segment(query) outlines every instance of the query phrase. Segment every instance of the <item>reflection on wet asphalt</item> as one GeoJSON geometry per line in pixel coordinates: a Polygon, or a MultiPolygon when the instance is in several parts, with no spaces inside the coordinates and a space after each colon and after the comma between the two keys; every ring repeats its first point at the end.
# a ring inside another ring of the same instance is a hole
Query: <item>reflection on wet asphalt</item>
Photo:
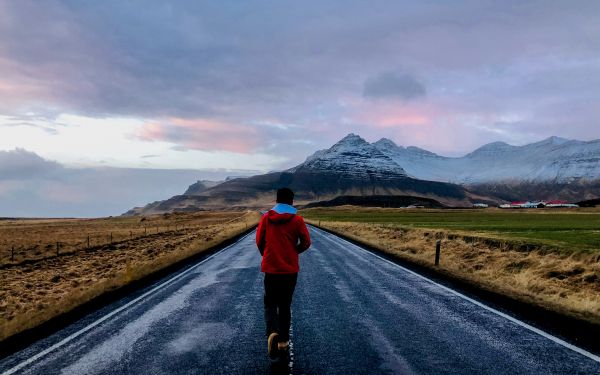
{"type": "Polygon", "coordinates": [[[456,295],[405,270],[330,234],[311,228],[314,246],[301,256],[301,269],[293,305],[292,345],[289,357],[277,364],[271,364],[266,355],[262,306],[262,275],[259,269],[260,259],[252,234],[176,277],[171,276],[123,300],[106,307],[59,332],[0,362],[0,372],[35,374],[169,374],[266,373],[395,373],[408,374],[463,373],[515,374],[600,373],[599,363],[456,295]],[[98,320],[110,313],[114,315],[98,324],[98,320]],[[159,287],[156,291],[144,296],[149,290],[159,287]]]}

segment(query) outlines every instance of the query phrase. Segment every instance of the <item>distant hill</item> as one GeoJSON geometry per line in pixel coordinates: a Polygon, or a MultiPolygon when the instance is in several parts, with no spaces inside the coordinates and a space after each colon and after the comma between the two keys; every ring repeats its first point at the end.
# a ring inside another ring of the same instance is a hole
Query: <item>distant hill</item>
{"type": "Polygon", "coordinates": [[[582,181],[600,180],[600,140],[588,141],[571,140],[557,137],[551,137],[542,141],[522,146],[514,146],[501,142],[495,142],[483,146],[463,157],[455,158],[446,157],[415,147],[404,148],[385,138],[373,143],[376,148],[403,167],[407,174],[415,178],[468,185],[510,183],[568,183],[582,181]]]}
{"type": "Polygon", "coordinates": [[[501,142],[496,142],[485,145],[463,157],[453,158],[441,156],[426,150],[415,147],[401,147],[385,137],[373,144],[376,148],[402,166],[408,175],[415,178],[460,184],[466,187],[471,193],[485,197],[492,197],[499,201],[542,200],[562,199],[571,202],[600,198],[600,140],[586,141],[571,140],[557,137],[551,137],[542,141],[522,146],[514,146],[501,142]]]}
{"type": "Polygon", "coordinates": [[[432,199],[410,196],[386,196],[377,195],[373,196],[340,196],[331,200],[309,203],[301,208],[328,207],[333,207],[345,205],[368,207],[399,208],[411,206],[421,206],[425,208],[442,208],[446,206],[437,201],[432,199]]]}
{"type": "Polygon", "coordinates": [[[331,147],[314,153],[303,163],[284,171],[243,178],[232,178],[212,186],[204,181],[195,182],[181,195],[130,210],[125,214],[130,215],[206,209],[249,208],[265,207],[273,203],[275,189],[286,186],[296,191],[296,203],[307,205],[316,202],[335,201],[336,197],[384,196],[391,197],[410,196],[437,201],[442,205],[464,207],[475,201],[490,203],[520,200],[559,199],[575,202],[600,198],[600,140],[585,142],[554,137],[524,146],[514,146],[499,142],[490,143],[460,158],[445,157],[416,147],[401,147],[385,137],[371,144],[358,135],[349,134],[331,147]]]}
{"type": "Polygon", "coordinates": [[[405,170],[389,157],[357,135],[350,134],[326,150],[319,151],[307,158],[305,162],[289,170],[244,178],[233,179],[194,194],[186,194],[130,210],[125,214],[132,215],[158,213],[172,211],[189,211],[197,209],[250,208],[267,206],[274,202],[274,195],[277,188],[286,186],[296,191],[296,204],[306,204],[317,201],[329,200],[339,196],[415,196],[432,199],[447,205],[464,206],[470,205],[470,195],[464,188],[458,185],[441,182],[419,180],[408,176],[405,170]]]}
{"type": "Polygon", "coordinates": [[[600,199],[591,199],[593,200],[589,200],[578,202],[576,203],[581,207],[595,207],[600,206],[600,199]]]}
{"type": "Polygon", "coordinates": [[[571,203],[577,203],[581,201],[597,199],[600,195],[600,180],[589,181],[584,179],[568,182],[555,182],[549,181],[545,182],[531,181],[476,184],[468,186],[468,190],[473,193],[484,196],[491,196],[503,201],[522,201],[549,200],[558,199],[567,201],[571,203]]]}
{"type": "Polygon", "coordinates": [[[223,182],[223,181],[198,180],[197,182],[189,186],[185,192],[184,191],[184,195],[196,195],[203,192],[208,189],[218,185],[219,184],[223,182]]]}

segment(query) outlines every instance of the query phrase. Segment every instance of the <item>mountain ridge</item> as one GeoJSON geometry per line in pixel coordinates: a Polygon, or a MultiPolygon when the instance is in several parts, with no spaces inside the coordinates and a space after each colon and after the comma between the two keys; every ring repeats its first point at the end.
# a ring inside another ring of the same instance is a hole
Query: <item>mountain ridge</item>
{"type": "Polygon", "coordinates": [[[302,163],[288,170],[226,181],[208,189],[197,182],[183,194],[128,211],[125,215],[134,215],[166,212],[171,211],[190,211],[202,209],[257,208],[272,204],[275,190],[281,187],[290,187],[296,192],[296,204],[306,204],[316,201],[326,201],[341,196],[414,196],[431,199],[446,205],[466,206],[470,204],[468,192],[459,185],[433,181],[424,181],[410,177],[403,168],[373,145],[357,135],[350,134],[325,150],[320,150],[311,155],[302,163]]]}
{"type": "Polygon", "coordinates": [[[456,183],[463,185],[490,183],[523,182],[545,182],[554,181],[562,183],[580,179],[587,180],[600,180],[600,140],[586,141],[571,140],[554,136],[541,141],[521,146],[515,146],[502,142],[493,142],[482,146],[462,157],[446,157],[418,148],[397,146],[393,141],[383,138],[372,144],[405,169],[409,176],[420,179],[456,183]]]}
{"type": "Polygon", "coordinates": [[[386,137],[371,144],[358,135],[351,133],[327,149],[319,150],[308,156],[303,163],[283,171],[242,178],[229,179],[214,186],[208,186],[200,181],[192,184],[184,194],[129,210],[126,214],[133,215],[174,211],[191,211],[204,209],[252,208],[263,207],[273,202],[274,190],[287,185],[296,192],[296,203],[304,205],[314,202],[331,200],[341,196],[410,196],[435,200],[444,205],[466,207],[475,201],[498,202],[521,199],[552,199],[563,198],[572,201],[598,198],[600,193],[600,141],[580,141],[554,137],[522,146],[515,146],[502,142],[489,143],[462,157],[445,157],[415,146],[402,147],[386,137]]]}

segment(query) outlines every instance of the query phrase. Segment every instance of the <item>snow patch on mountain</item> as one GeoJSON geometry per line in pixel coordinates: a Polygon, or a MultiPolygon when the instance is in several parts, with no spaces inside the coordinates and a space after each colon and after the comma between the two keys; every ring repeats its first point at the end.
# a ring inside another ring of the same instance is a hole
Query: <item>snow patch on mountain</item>
{"type": "Polygon", "coordinates": [[[305,171],[318,172],[337,173],[349,175],[359,179],[367,180],[378,179],[383,180],[401,177],[406,177],[406,171],[390,157],[382,152],[374,145],[369,143],[359,136],[354,134],[349,134],[330,148],[323,150],[319,150],[307,158],[305,162],[287,171],[294,172],[301,170],[305,171]]]}
{"type": "Polygon", "coordinates": [[[586,142],[555,137],[551,137],[542,141],[523,146],[513,146],[503,142],[496,142],[485,145],[463,157],[455,158],[445,157],[414,147],[400,147],[390,140],[384,138],[372,144],[404,169],[410,176],[421,179],[466,184],[506,182],[566,182],[578,179],[600,180],[600,140],[586,142]]]}
{"type": "Polygon", "coordinates": [[[462,157],[445,157],[414,146],[402,147],[385,137],[371,144],[356,134],[349,134],[330,148],[318,151],[307,158],[305,162],[287,171],[294,172],[301,169],[310,171],[342,173],[362,179],[382,178],[386,179],[406,176],[424,180],[468,184],[519,182],[567,182],[580,179],[595,180],[600,179],[600,140],[586,142],[554,137],[523,146],[515,146],[502,142],[495,142],[485,145],[462,157]]]}

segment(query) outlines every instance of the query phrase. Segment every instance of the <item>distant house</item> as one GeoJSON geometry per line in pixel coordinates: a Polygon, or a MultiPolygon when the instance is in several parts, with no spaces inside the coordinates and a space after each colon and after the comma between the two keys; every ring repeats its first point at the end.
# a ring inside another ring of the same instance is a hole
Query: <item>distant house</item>
{"type": "Polygon", "coordinates": [[[508,205],[501,205],[500,208],[544,208],[546,203],[537,201],[535,202],[529,201],[526,201],[522,202],[512,202],[508,205]]]}
{"type": "Polygon", "coordinates": [[[519,201],[517,202],[511,202],[510,204],[510,208],[523,208],[524,205],[528,203],[529,202],[519,201]]]}
{"type": "Polygon", "coordinates": [[[552,200],[547,202],[546,203],[546,207],[551,208],[572,208],[579,207],[578,205],[574,204],[570,204],[566,201],[560,200],[552,200]]]}
{"type": "Polygon", "coordinates": [[[526,209],[539,208],[574,208],[579,206],[575,204],[570,204],[565,201],[559,200],[553,200],[549,201],[526,201],[512,202],[509,204],[505,204],[498,206],[501,208],[522,208],[526,209]]]}
{"type": "Polygon", "coordinates": [[[546,203],[538,201],[531,202],[533,201],[528,201],[523,204],[521,208],[544,208],[546,203]]]}
{"type": "Polygon", "coordinates": [[[580,206],[576,204],[569,203],[566,201],[562,201],[557,200],[553,201],[550,201],[546,202],[546,207],[551,208],[575,208],[580,206]]]}
{"type": "Polygon", "coordinates": [[[488,208],[489,206],[488,204],[482,203],[474,203],[473,206],[473,208],[488,208]]]}
{"type": "Polygon", "coordinates": [[[545,202],[547,206],[548,205],[561,205],[568,204],[568,202],[563,200],[552,200],[545,202]]]}

